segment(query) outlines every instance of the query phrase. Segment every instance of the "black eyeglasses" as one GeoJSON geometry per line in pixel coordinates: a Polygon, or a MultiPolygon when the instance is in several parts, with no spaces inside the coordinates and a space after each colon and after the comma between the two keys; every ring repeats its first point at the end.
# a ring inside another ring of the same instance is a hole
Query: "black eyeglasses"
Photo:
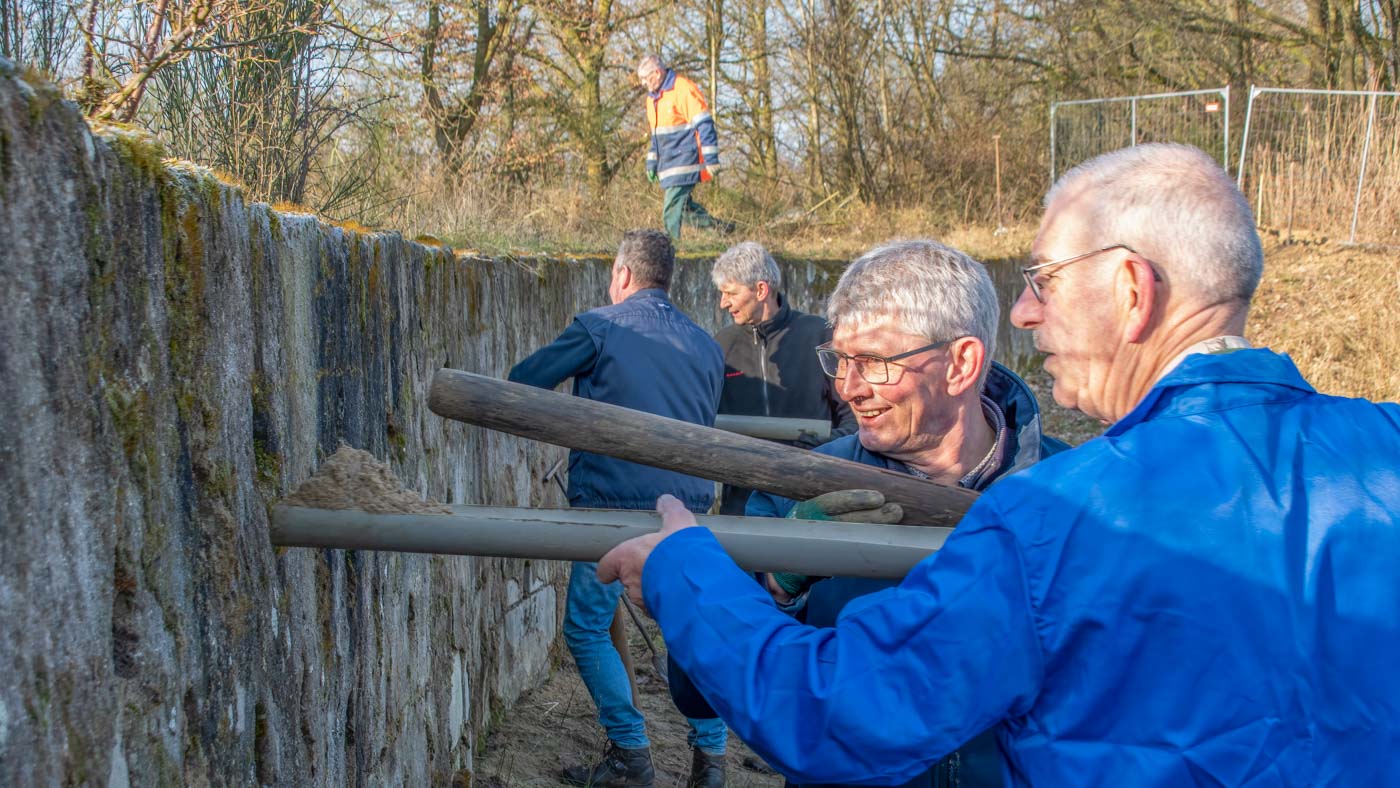
{"type": "Polygon", "coordinates": [[[1154,264],[1131,247],[1124,244],[1115,244],[1065,258],[1042,263],[1020,269],[1028,287],[1038,302],[1045,303],[1040,284],[1036,279],[1034,272],[1050,267],[1065,265],[1083,260],[1105,252],[1117,249],[1123,249],[1143,259],[1152,270],[1156,281],[1162,281],[1162,277],[1154,264]]]}
{"type": "Polygon", "coordinates": [[[906,352],[887,357],[866,354],[854,355],[845,354],[827,345],[821,345],[816,348],[816,353],[823,371],[829,377],[839,380],[845,379],[852,368],[863,379],[872,384],[883,384],[896,383],[901,372],[891,376],[890,367],[903,371],[906,366],[894,362],[923,352],[940,348],[949,344],[957,338],[926,345],[906,352]]]}

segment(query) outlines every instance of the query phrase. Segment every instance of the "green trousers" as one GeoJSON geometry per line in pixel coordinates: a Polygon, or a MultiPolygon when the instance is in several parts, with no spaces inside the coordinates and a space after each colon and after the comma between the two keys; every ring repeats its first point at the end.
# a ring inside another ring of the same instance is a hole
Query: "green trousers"
{"type": "Polygon", "coordinates": [[[663,224],[666,231],[673,239],[680,240],[682,223],[698,228],[714,227],[718,224],[717,220],[709,214],[705,208],[691,197],[695,184],[664,188],[663,224]]]}

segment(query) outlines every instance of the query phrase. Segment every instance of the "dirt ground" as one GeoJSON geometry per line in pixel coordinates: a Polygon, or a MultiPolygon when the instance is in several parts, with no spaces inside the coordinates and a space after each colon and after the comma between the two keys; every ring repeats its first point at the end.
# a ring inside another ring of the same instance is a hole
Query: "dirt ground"
{"type": "MultiPolygon", "coordinates": [[[[562,654],[547,682],[521,698],[503,721],[488,736],[483,750],[477,755],[472,785],[476,788],[515,788],[519,786],[546,788],[568,785],[558,778],[563,767],[599,759],[607,739],[597,722],[593,704],[566,650],[561,648],[562,654]]],[[[666,687],[653,671],[645,642],[629,620],[628,629],[642,710],[646,717],[658,788],[684,786],[689,773],[691,753],[686,741],[688,725],[672,703],[666,687]]],[[[727,786],[734,788],[779,788],[785,782],[731,733],[727,757],[727,786]]],[[[664,661],[665,651],[653,621],[645,621],[664,661]]]]}

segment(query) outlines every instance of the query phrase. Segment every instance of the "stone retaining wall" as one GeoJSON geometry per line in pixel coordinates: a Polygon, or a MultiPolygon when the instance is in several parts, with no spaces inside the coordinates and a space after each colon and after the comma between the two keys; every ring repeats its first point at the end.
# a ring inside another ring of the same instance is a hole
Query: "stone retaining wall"
{"type": "MultiPolygon", "coordinates": [[[[440,420],[424,407],[427,381],[442,365],[496,375],[562,330],[574,314],[605,302],[608,260],[512,261],[466,258],[389,233],[360,232],[251,203],[205,170],[164,161],[149,141],[115,127],[95,135],[52,88],[0,62],[0,568],[0,783],[426,785],[469,773],[478,739],[519,694],[545,675],[555,646],[564,567],[553,563],[271,547],[266,535],[269,504],[308,476],[342,440],[387,459],[406,484],[446,502],[557,506],[559,494],[538,480],[563,451],[440,420]]],[[[682,264],[672,291],[678,304],[712,330],[720,318],[705,262],[682,264]]],[[[785,262],[792,303],[810,311],[831,290],[840,265],[785,262]]]]}

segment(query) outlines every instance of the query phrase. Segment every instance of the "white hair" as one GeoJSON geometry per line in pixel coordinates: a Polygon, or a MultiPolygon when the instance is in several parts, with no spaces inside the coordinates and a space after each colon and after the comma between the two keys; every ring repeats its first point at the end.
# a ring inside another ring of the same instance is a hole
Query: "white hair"
{"type": "Polygon", "coordinates": [[[781,290],[781,273],[773,257],[761,244],[754,242],[742,242],[729,248],[715,260],[711,275],[715,287],[719,288],[730,282],[736,283],[754,289],[760,281],[767,282],[772,290],[781,290]]]}
{"type": "Polygon", "coordinates": [[[1248,202],[1230,178],[1209,155],[1193,147],[1176,144],[1144,144],[1103,154],[1074,168],[1061,177],[1044,198],[1047,210],[1057,198],[1073,192],[1084,204],[1074,214],[1081,228],[1079,242],[1085,250],[1123,243],[1161,267],[1163,275],[1174,288],[1210,303],[1249,302],[1260,280],[1263,263],[1262,247],[1248,202]]]}
{"type": "Polygon", "coordinates": [[[667,64],[659,54],[650,53],[642,57],[639,62],[636,71],[639,76],[655,70],[664,72],[667,68],[667,64]]]}
{"type": "Polygon", "coordinates": [[[842,275],[828,302],[827,317],[833,328],[891,323],[896,330],[936,342],[969,336],[979,339],[986,350],[979,381],[984,381],[994,353],[1000,310],[996,289],[985,267],[964,253],[931,240],[896,241],[871,250],[852,263],[842,275]]]}

